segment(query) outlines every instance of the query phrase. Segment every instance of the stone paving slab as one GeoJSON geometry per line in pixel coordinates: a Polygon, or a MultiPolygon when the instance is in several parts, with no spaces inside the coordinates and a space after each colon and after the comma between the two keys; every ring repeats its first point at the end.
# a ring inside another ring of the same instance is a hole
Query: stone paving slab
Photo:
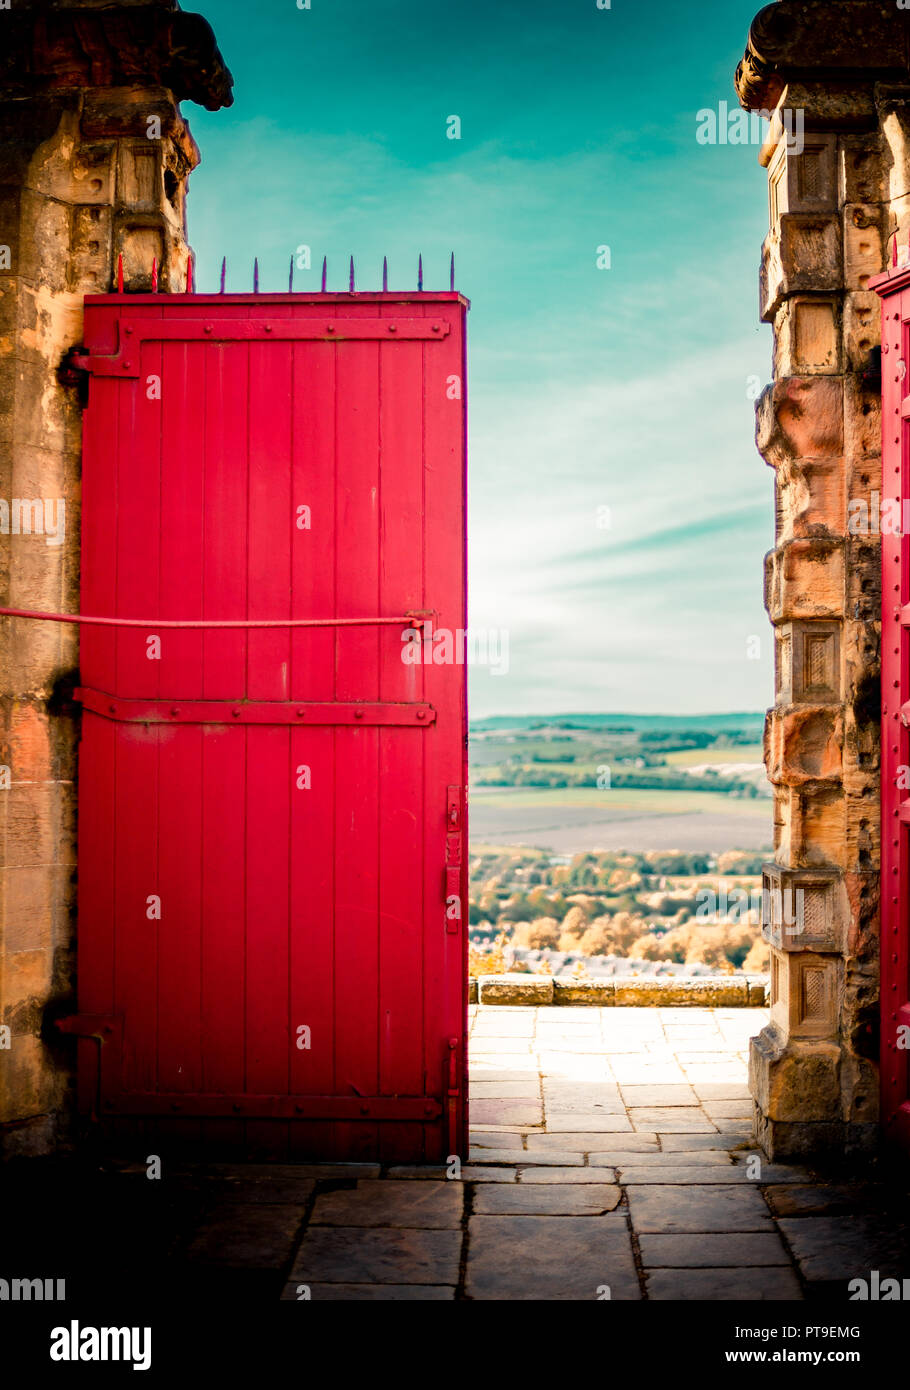
{"type": "Polygon", "coordinates": [[[683,1133],[716,1132],[716,1127],[707,1117],[700,1107],[693,1110],[686,1107],[631,1107],[628,1113],[636,1129],[650,1130],[669,1133],[678,1132],[683,1133]]]}
{"type": "Polygon", "coordinates": [[[482,1099],[472,1104],[471,1113],[474,1122],[480,1124],[520,1125],[528,1128],[543,1124],[543,1112],[541,1102],[486,1100],[482,1099]]]}
{"type": "Polygon", "coordinates": [[[541,1216],[475,1215],[470,1220],[466,1293],[472,1299],[516,1301],[521,1300],[597,1300],[608,1285],[612,1300],[639,1300],[641,1295],[628,1229],[618,1212],[604,1216],[541,1216]]]}
{"type": "Polygon", "coordinates": [[[340,1190],[324,1193],[317,1197],[310,1219],[310,1227],[323,1225],[375,1227],[382,1226],[429,1229],[456,1229],[460,1226],[463,1208],[463,1188],[461,1183],[454,1180],[415,1182],[387,1179],[360,1181],[354,1190],[340,1190]]]}
{"type": "Polygon", "coordinates": [[[471,1080],[502,1080],[536,1078],[539,1073],[538,1059],[530,1053],[525,1057],[510,1057],[506,1066],[503,1059],[492,1053],[482,1057],[471,1056],[471,1080]]]}
{"type": "Polygon", "coordinates": [[[522,1149],[523,1145],[521,1133],[512,1131],[476,1130],[471,1129],[469,1138],[472,1148],[515,1149],[522,1149]]]}
{"type": "Polygon", "coordinates": [[[627,1107],[656,1107],[699,1106],[699,1100],[692,1087],[686,1084],[654,1085],[641,1085],[632,1084],[621,1086],[622,1098],[627,1107]]]}
{"type": "MultiPolygon", "coordinates": [[[[596,1155],[597,1162],[604,1165],[623,1168],[674,1169],[691,1166],[697,1159],[690,1150],[682,1153],[661,1151],[656,1149],[652,1152],[606,1151],[596,1155]]],[[[697,1152],[698,1171],[704,1171],[706,1167],[732,1167],[731,1155],[724,1149],[702,1150],[697,1152]]],[[[674,1181],[671,1177],[664,1181],[674,1181]]]]}
{"type": "Polygon", "coordinates": [[[539,1099],[540,1087],[535,1077],[527,1080],[476,1080],[471,1082],[471,1094],[472,1102],[485,1099],[539,1099]]]}
{"type": "Polygon", "coordinates": [[[773,1230],[772,1218],[761,1193],[754,1184],[710,1184],[683,1186],[676,1185],[640,1184],[628,1189],[629,1208],[634,1229],[639,1233],[670,1234],[758,1231],[773,1230]]]}
{"type": "Polygon", "coordinates": [[[625,1132],[619,1134],[608,1132],[574,1132],[534,1132],[527,1135],[526,1147],[529,1152],[556,1150],[569,1145],[586,1153],[594,1153],[611,1149],[620,1149],[624,1152],[658,1152],[658,1143],[656,1134],[625,1132]]]}
{"type": "Polygon", "coordinates": [[[711,1302],[718,1301],[797,1301],[803,1297],[798,1279],[790,1268],[746,1268],[688,1269],[661,1269],[650,1272],[647,1279],[648,1297],[653,1300],[677,1300],[711,1302]]]}
{"type": "Polygon", "coordinates": [[[700,1101],[731,1100],[741,1100],[748,1101],[751,1107],[753,1102],[747,1085],[735,1083],[717,1083],[703,1082],[692,1087],[700,1101]]]}
{"type": "Polygon", "coordinates": [[[221,1203],[238,1204],[274,1204],[295,1206],[299,1208],[305,1207],[315,1187],[315,1179],[271,1179],[266,1177],[252,1178],[237,1175],[210,1180],[209,1190],[221,1203]]]}
{"type": "Polygon", "coordinates": [[[871,1270],[877,1270],[881,1277],[905,1277],[910,1269],[910,1242],[907,1230],[899,1230],[885,1217],[844,1214],[780,1219],[778,1224],[785,1237],[805,1279],[809,1282],[845,1282],[858,1278],[870,1279],[871,1270]]]}
{"type": "Polygon", "coordinates": [[[381,1164],[373,1162],[322,1163],[303,1162],[298,1164],[282,1164],[232,1163],[191,1165],[179,1171],[203,1177],[213,1176],[231,1179],[241,1177],[245,1180],[292,1181],[313,1178],[361,1178],[380,1177],[381,1164]]]}
{"type": "Polygon", "coordinates": [[[720,1150],[727,1154],[732,1147],[723,1134],[716,1130],[711,1133],[668,1133],[664,1131],[657,1135],[662,1151],[674,1153],[696,1152],[720,1150]]]}
{"type": "Polygon", "coordinates": [[[450,1301],[455,1298],[456,1286],[383,1284],[313,1284],[302,1286],[297,1280],[286,1284],[281,1296],[282,1300],[300,1301],[302,1287],[308,1288],[310,1301],[450,1301]]]}
{"type": "Polygon", "coordinates": [[[518,1168],[519,1182],[523,1184],[560,1184],[611,1183],[615,1182],[615,1173],[613,1169],[601,1166],[591,1167],[522,1167],[518,1168]]]}
{"type": "Polygon", "coordinates": [[[267,1204],[245,1205],[225,1204],[217,1207],[200,1223],[186,1250],[186,1260],[192,1264],[263,1270],[280,1269],[289,1260],[305,1214],[302,1206],[267,1204]]]}
{"type": "Polygon", "coordinates": [[[753,1112],[753,1104],[750,1098],[749,1100],[706,1100],[702,1103],[704,1111],[712,1121],[719,1121],[727,1118],[751,1120],[753,1112]]]}
{"type": "Polygon", "coordinates": [[[668,1235],[642,1234],[639,1239],[642,1262],[646,1268],[748,1268],[754,1266],[789,1266],[789,1258],[781,1239],[775,1232],[761,1233],[701,1233],[694,1235],[668,1235]]]}
{"type": "Polygon", "coordinates": [[[854,1212],[860,1197],[855,1187],[848,1185],[826,1184],[822,1185],[799,1183],[772,1187],[765,1196],[775,1217],[797,1217],[807,1215],[824,1215],[842,1212],[854,1212]]]}
{"type": "Polygon", "coordinates": [[[474,1195],[474,1214],[597,1215],[614,1210],[621,1200],[622,1192],[618,1185],[591,1183],[553,1186],[542,1184],[527,1184],[515,1186],[497,1185],[486,1185],[477,1189],[474,1195]]]}
{"type": "Polygon", "coordinates": [[[391,1180],[413,1180],[442,1181],[449,1180],[447,1166],[442,1164],[434,1165],[395,1165],[389,1168],[386,1175],[391,1180]]]}
{"type": "Polygon", "coordinates": [[[507,1125],[485,1124],[476,1123],[471,1132],[473,1134],[481,1134],[486,1133],[491,1135],[512,1134],[521,1138],[528,1132],[528,1127],[519,1125],[507,1125]]]}
{"type": "MultiPolygon", "coordinates": [[[[693,1185],[718,1184],[739,1184],[751,1181],[758,1185],[754,1179],[749,1179],[745,1165],[735,1165],[730,1162],[706,1165],[700,1158],[698,1165],[669,1164],[665,1166],[644,1165],[632,1163],[622,1168],[622,1182],[625,1187],[650,1183],[693,1185]]],[[[771,1181],[763,1176],[761,1181],[771,1181]]]]}
{"type": "Polygon", "coordinates": [[[624,1114],[603,1114],[588,1111],[570,1112],[560,1112],[549,1115],[547,1125],[547,1132],[552,1134],[561,1133],[569,1135],[576,1133],[591,1133],[612,1134],[632,1132],[632,1121],[624,1114]]]}
{"type": "Polygon", "coordinates": [[[499,1151],[484,1149],[471,1152],[471,1163],[514,1165],[522,1160],[539,1166],[553,1166],[557,1167],[580,1166],[585,1163],[585,1152],[557,1150],[530,1153],[526,1152],[518,1153],[512,1149],[499,1151]]]}
{"type": "Polygon", "coordinates": [[[461,1230],[377,1229],[321,1226],[308,1228],[291,1271],[291,1281],[311,1284],[434,1284],[457,1285],[462,1237],[461,1230]]]}

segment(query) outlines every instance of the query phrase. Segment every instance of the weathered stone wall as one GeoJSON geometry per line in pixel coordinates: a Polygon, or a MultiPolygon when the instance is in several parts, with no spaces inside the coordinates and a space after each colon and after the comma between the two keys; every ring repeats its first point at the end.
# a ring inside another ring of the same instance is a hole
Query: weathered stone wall
{"type": "Polygon", "coordinates": [[[776,633],[776,697],[766,722],[765,759],[775,791],[775,861],[766,869],[766,937],[772,945],[771,1023],[753,1043],[750,1070],[758,1138],[772,1157],[870,1149],[878,1138],[879,752],[880,538],[854,525],[862,501],[874,517],[874,494],[881,491],[879,346],[880,304],[868,282],[883,269],[892,233],[907,241],[910,213],[906,123],[910,105],[910,16],[879,0],[783,0],[759,12],[736,80],[744,107],[775,112],[761,160],[768,173],[770,230],[761,254],[760,315],[774,327],[773,381],[757,405],[757,447],[776,475],[776,542],[766,561],[765,602],[776,633]]]}
{"type": "MultiPolygon", "coordinates": [[[[0,537],[0,590],[3,606],[67,612],[79,611],[80,389],[57,379],[66,350],[82,342],[82,295],[114,289],[117,259],[122,253],[126,291],[149,291],[153,256],[159,261],[161,290],[184,288],[188,253],[185,235],[185,183],[199,156],[177,104],[186,95],[215,107],[230,101],[230,81],[205,22],[164,2],[111,7],[39,4],[0,13],[0,516],[6,501],[12,514],[0,537]]],[[[0,1021],[10,1032],[0,1036],[0,1150],[31,1153],[54,1146],[67,1122],[72,1050],[52,1025],[74,1005],[75,787],[76,713],[68,697],[76,680],[79,632],[72,626],[0,618],[0,766],[0,837],[0,1021]]]]}

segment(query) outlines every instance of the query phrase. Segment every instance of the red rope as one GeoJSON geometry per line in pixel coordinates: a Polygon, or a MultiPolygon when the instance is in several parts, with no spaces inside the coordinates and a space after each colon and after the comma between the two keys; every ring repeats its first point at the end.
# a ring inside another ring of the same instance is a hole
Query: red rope
{"type": "Polygon", "coordinates": [[[82,625],[172,629],[246,629],[338,627],[376,625],[410,625],[427,615],[409,614],[399,617],[376,617],[323,619],[229,620],[169,620],[158,618],[138,619],[68,614],[0,607],[0,616],[5,616],[82,625]]]}

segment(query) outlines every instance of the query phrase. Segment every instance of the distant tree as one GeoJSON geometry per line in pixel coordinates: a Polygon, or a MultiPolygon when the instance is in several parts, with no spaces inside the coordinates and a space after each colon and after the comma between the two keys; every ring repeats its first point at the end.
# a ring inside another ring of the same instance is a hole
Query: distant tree
{"type": "Polygon", "coordinates": [[[533,921],[518,923],[511,938],[513,945],[535,950],[556,948],[560,937],[560,928],[555,918],[540,917],[533,921]]]}
{"type": "Polygon", "coordinates": [[[599,917],[587,927],[578,943],[578,948],[583,954],[591,956],[603,956],[611,953],[613,949],[613,936],[609,918],[599,917]]]}
{"type": "Polygon", "coordinates": [[[589,923],[588,911],[581,905],[577,904],[570,908],[562,922],[562,931],[565,934],[579,941],[589,923]]]}

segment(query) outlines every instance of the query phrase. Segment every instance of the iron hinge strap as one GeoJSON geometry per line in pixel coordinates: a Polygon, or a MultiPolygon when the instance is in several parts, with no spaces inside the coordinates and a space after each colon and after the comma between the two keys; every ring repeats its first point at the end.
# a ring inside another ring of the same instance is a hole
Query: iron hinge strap
{"type": "Polygon", "coordinates": [[[443,1110],[440,1100],[431,1096],[398,1096],[276,1095],[154,1092],[150,1093],[125,1091],[105,1096],[102,1108],[108,1115],[175,1115],[186,1118],[206,1118],[231,1117],[249,1119],[367,1121],[385,1120],[418,1123],[432,1123],[439,1119],[443,1110]]]}
{"type": "Polygon", "coordinates": [[[384,340],[390,342],[406,340],[438,341],[447,337],[450,331],[449,321],[439,318],[331,318],[292,318],[220,319],[213,316],[194,319],[160,319],[146,318],[124,319],[119,322],[119,344],[115,353],[71,352],[66,365],[70,371],[83,371],[99,376],[127,378],[140,376],[140,350],[143,342],[280,342],[293,343],[307,341],[329,343],[384,340]]]}
{"type": "Polygon", "coordinates": [[[129,723],[152,724],[286,725],[323,726],[402,726],[427,727],[436,722],[436,709],[428,703],[368,702],[304,702],[199,700],[124,698],[81,686],[74,691],[74,699],[82,704],[84,709],[103,718],[129,723]]]}

